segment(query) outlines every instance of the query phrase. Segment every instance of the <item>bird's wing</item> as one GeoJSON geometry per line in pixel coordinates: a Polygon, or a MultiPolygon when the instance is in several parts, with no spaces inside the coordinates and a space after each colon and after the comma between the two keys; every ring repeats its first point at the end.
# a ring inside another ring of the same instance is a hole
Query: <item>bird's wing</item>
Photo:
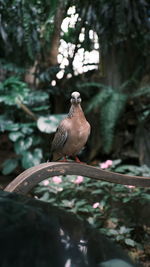
{"type": "Polygon", "coordinates": [[[58,151],[62,149],[67,140],[68,135],[67,131],[64,126],[63,124],[60,124],[57,129],[52,143],[51,150],[53,152],[58,151]]]}

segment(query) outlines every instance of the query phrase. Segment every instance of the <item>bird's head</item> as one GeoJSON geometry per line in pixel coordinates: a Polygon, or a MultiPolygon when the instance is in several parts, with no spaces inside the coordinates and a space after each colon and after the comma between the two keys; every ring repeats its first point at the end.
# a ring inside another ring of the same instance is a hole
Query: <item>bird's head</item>
{"type": "Polygon", "coordinates": [[[76,91],[72,93],[71,96],[71,103],[77,104],[81,103],[81,100],[80,93],[76,91]]]}

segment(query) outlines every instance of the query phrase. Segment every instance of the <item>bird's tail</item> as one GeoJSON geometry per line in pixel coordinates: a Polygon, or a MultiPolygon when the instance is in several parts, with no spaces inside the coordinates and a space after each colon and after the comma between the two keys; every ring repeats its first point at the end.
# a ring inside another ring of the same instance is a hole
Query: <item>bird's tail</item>
{"type": "Polygon", "coordinates": [[[62,157],[59,153],[53,152],[54,153],[51,152],[50,154],[49,161],[57,161],[61,159],[62,157]]]}

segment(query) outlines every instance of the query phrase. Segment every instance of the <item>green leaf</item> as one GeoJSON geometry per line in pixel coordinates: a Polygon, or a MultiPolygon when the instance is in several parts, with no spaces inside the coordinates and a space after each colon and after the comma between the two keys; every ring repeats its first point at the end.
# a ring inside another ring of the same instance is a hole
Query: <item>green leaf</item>
{"type": "Polygon", "coordinates": [[[120,163],[121,165],[122,160],[120,159],[115,159],[117,160],[113,160],[112,168],[116,168],[116,165],[117,167],[120,163]]]}
{"type": "Polygon", "coordinates": [[[116,237],[116,241],[119,241],[124,240],[124,236],[122,235],[117,235],[116,237]]]}
{"type": "Polygon", "coordinates": [[[0,97],[0,102],[4,102],[7,105],[16,105],[16,100],[19,99],[22,101],[23,101],[25,97],[29,94],[29,88],[27,88],[27,86],[24,82],[20,81],[18,77],[11,76],[13,77],[10,77],[3,82],[2,87],[3,91],[3,95],[1,96],[0,97]]]}
{"type": "Polygon", "coordinates": [[[70,201],[68,200],[64,200],[66,199],[62,200],[62,206],[65,207],[72,208],[74,205],[74,199],[70,201]]]}
{"type": "Polygon", "coordinates": [[[86,200],[80,200],[75,204],[77,208],[78,208],[85,205],[87,202],[86,200]]]}
{"type": "Polygon", "coordinates": [[[35,150],[34,148],[34,153],[33,154],[34,158],[34,162],[36,165],[40,163],[43,156],[42,150],[40,148],[36,148],[35,150]],[[36,162],[37,162],[37,163],[36,164],[36,162]]]}
{"type": "Polygon", "coordinates": [[[129,233],[134,229],[132,228],[128,228],[124,226],[121,226],[119,230],[119,233],[122,234],[120,235],[129,233]]]}
{"type": "Polygon", "coordinates": [[[147,87],[142,87],[135,91],[132,95],[134,97],[139,97],[143,95],[145,96],[149,96],[150,94],[150,86],[145,86],[147,87]]]}
{"type": "Polygon", "coordinates": [[[0,131],[3,132],[7,130],[10,131],[8,130],[12,131],[10,130],[15,130],[15,131],[19,129],[19,124],[14,124],[12,120],[11,120],[5,115],[0,115],[0,131]]]}
{"type": "Polygon", "coordinates": [[[43,156],[42,154],[42,150],[37,148],[38,149],[35,149],[32,153],[28,151],[25,151],[23,154],[23,156],[21,160],[22,164],[22,166],[26,169],[36,165],[40,164],[43,156]]]}
{"type": "Polygon", "coordinates": [[[27,151],[23,153],[23,156],[21,160],[23,168],[26,169],[30,168],[30,167],[34,166],[33,161],[34,161],[32,153],[28,151],[27,151]]]}
{"type": "Polygon", "coordinates": [[[136,246],[135,245],[135,241],[129,238],[126,238],[125,241],[126,244],[132,247],[136,246]]]}
{"type": "Polygon", "coordinates": [[[124,197],[123,199],[122,197],[122,202],[125,203],[129,202],[129,200],[130,202],[132,198],[130,197],[124,197]]]}
{"type": "Polygon", "coordinates": [[[101,108],[100,118],[101,126],[101,130],[103,142],[103,149],[106,154],[110,153],[111,149],[112,149],[113,141],[115,134],[115,129],[119,119],[122,114],[124,110],[127,99],[127,95],[124,94],[120,92],[113,91],[112,95],[108,99],[108,101],[103,104],[101,108]]]}
{"type": "MultiPolygon", "coordinates": [[[[40,90],[35,90],[37,91],[31,91],[28,95],[27,94],[25,99],[24,102],[25,104],[30,105],[31,105],[31,106],[36,104],[37,105],[42,103],[46,103],[44,102],[49,99],[49,94],[46,92],[44,92],[40,90]]],[[[44,107],[46,106],[42,105],[39,110],[43,110],[43,106],[44,107]]]]}
{"type": "Polygon", "coordinates": [[[32,140],[33,142],[32,137],[27,137],[26,139],[20,138],[22,139],[17,140],[17,143],[16,141],[14,148],[15,146],[15,150],[16,154],[21,154],[25,151],[32,145],[32,140]]]}
{"type": "Polygon", "coordinates": [[[118,231],[114,229],[109,229],[108,231],[108,235],[117,236],[118,235],[118,231]]]}
{"type": "Polygon", "coordinates": [[[17,132],[13,132],[9,133],[9,139],[14,142],[15,142],[21,137],[23,137],[23,134],[21,132],[15,131],[17,132]]]}
{"type": "Polygon", "coordinates": [[[25,124],[25,122],[21,128],[21,132],[24,134],[28,135],[32,133],[33,133],[33,127],[32,129],[33,124],[32,126],[28,123],[25,124]]]}
{"type": "Polygon", "coordinates": [[[91,211],[89,209],[85,207],[82,207],[77,209],[81,212],[89,213],[91,211]]]}
{"type": "Polygon", "coordinates": [[[102,194],[103,192],[103,190],[101,189],[95,189],[97,190],[93,190],[92,193],[93,194],[102,194]]]}
{"type": "Polygon", "coordinates": [[[18,165],[18,160],[16,159],[9,159],[7,160],[3,163],[3,167],[2,171],[3,175],[7,175],[13,172],[13,171],[18,165]]]}
{"type": "Polygon", "coordinates": [[[63,119],[67,116],[64,114],[56,114],[58,115],[53,115],[45,117],[40,117],[37,122],[37,126],[40,131],[43,132],[47,133],[51,133],[55,132],[58,126],[58,125],[62,119],[63,119]]]}
{"type": "Polygon", "coordinates": [[[20,123],[12,123],[14,122],[8,123],[6,122],[5,130],[8,131],[18,131],[20,127],[19,124],[20,123]]]}
{"type": "Polygon", "coordinates": [[[43,186],[42,182],[38,184],[41,185],[36,187],[35,186],[34,192],[37,193],[43,193],[47,191],[47,187],[43,186]]]}
{"type": "Polygon", "coordinates": [[[89,112],[96,107],[99,107],[107,101],[108,101],[108,100],[111,96],[113,92],[112,88],[108,87],[105,86],[105,88],[97,94],[91,99],[87,109],[86,112],[89,112]]]}
{"type": "Polygon", "coordinates": [[[132,165],[123,165],[118,167],[114,170],[117,172],[123,173],[127,174],[130,173],[134,175],[139,175],[140,174],[140,170],[138,166],[132,165]]]}
{"type": "Polygon", "coordinates": [[[50,196],[49,192],[45,192],[41,198],[39,199],[43,201],[48,201],[50,197],[50,196]]]}
{"type": "Polygon", "coordinates": [[[144,193],[142,194],[142,198],[147,199],[145,200],[150,200],[150,194],[144,193]]]}

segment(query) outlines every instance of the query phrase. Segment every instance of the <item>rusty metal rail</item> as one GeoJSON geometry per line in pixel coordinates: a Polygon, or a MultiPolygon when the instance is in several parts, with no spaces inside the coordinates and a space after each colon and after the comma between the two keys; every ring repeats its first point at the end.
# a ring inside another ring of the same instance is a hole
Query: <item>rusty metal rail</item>
{"type": "Polygon", "coordinates": [[[140,187],[150,187],[150,177],[132,176],[125,175],[117,173],[102,170],[99,168],[84,164],[81,164],[69,162],[64,163],[62,162],[52,162],[48,163],[43,163],[39,165],[30,168],[25,171],[18,176],[9,184],[7,186],[4,191],[13,192],[17,192],[25,195],[26,194],[35,186],[40,182],[48,178],[58,175],[80,175],[88,177],[92,179],[101,180],[105,180],[105,181],[119,184],[128,185],[132,185],[140,187]]]}

